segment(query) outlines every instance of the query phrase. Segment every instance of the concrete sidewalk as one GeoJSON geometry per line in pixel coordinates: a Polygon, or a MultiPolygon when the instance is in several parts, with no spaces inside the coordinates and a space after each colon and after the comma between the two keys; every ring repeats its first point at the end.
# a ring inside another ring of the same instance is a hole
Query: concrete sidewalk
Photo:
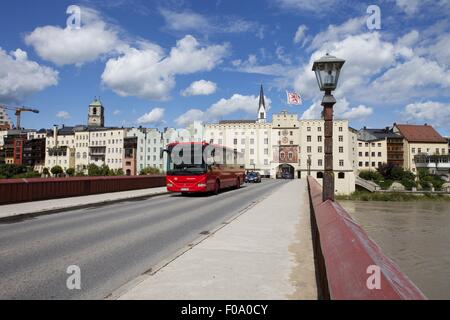
{"type": "Polygon", "coordinates": [[[310,211],[306,180],[296,180],[286,184],[269,196],[205,239],[153,274],[142,276],[133,283],[118,290],[112,297],[122,299],[194,299],[254,300],[281,299],[317,299],[317,292],[310,222],[310,211]]]}
{"type": "Polygon", "coordinates": [[[167,193],[167,187],[160,187],[158,188],[153,188],[120,192],[102,194],[98,194],[86,196],[75,197],[38,201],[0,206],[0,219],[11,218],[33,214],[37,215],[59,210],[80,208],[95,204],[100,204],[130,199],[157,195],[167,193]]]}

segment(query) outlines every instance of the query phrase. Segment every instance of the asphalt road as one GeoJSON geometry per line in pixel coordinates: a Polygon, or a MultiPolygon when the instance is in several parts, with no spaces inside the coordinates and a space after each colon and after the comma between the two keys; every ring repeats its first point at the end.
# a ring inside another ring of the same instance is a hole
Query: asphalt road
{"type": "Polygon", "coordinates": [[[248,185],[239,190],[226,191],[217,196],[192,196],[184,197],[174,194],[68,211],[14,223],[0,224],[0,299],[102,299],[126,283],[134,279],[198,238],[202,232],[214,229],[238,214],[242,210],[276,190],[285,182],[281,181],[266,180],[259,184],[248,185]],[[72,265],[80,266],[81,274],[81,290],[68,290],[66,283],[68,277],[67,268],[72,265]]]}

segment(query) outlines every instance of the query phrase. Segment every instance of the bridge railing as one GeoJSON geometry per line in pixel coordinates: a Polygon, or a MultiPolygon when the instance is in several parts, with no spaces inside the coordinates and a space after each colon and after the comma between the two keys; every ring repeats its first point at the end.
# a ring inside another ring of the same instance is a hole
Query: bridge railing
{"type": "Polygon", "coordinates": [[[75,177],[71,178],[27,179],[0,179],[0,205],[34,201],[63,198],[105,193],[143,189],[166,186],[166,176],[126,176],[118,177],[75,177]]]}
{"type": "Polygon", "coordinates": [[[308,176],[308,184],[310,197],[312,230],[316,263],[316,273],[319,290],[319,297],[323,299],[344,300],[422,300],[426,298],[419,288],[406,276],[392,260],[383,253],[378,245],[370,239],[364,230],[356,223],[339,203],[331,201],[322,202],[322,186],[313,178],[308,176]]]}

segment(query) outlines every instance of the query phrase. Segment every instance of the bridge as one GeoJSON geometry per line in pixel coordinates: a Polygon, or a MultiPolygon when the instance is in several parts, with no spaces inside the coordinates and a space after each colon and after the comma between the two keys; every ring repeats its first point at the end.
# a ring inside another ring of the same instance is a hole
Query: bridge
{"type": "MultiPolygon", "coordinates": [[[[418,288],[380,248],[337,202],[322,201],[322,187],[313,177],[291,181],[265,180],[260,184],[245,185],[242,189],[225,191],[216,196],[186,196],[166,193],[161,177],[145,177],[136,179],[140,190],[130,190],[134,179],[110,177],[87,182],[86,178],[67,179],[48,179],[48,186],[34,186],[45,181],[16,180],[8,187],[14,189],[14,198],[9,198],[9,204],[0,205],[0,271],[2,278],[0,285],[0,299],[247,299],[299,300],[304,299],[380,299],[419,300],[427,298],[418,288]],[[80,265],[83,290],[67,290],[66,285],[68,265],[80,265]],[[34,195],[43,199],[29,202],[35,187],[55,193],[58,199],[49,199],[49,194],[34,195]],[[75,188],[84,195],[74,198],[75,188]]],[[[8,186],[4,181],[0,187],[3,195],[8,186]]]]}
{"type": "Polygon", "coordinates": [[[361,178],[358,176],[355,177],[355,185],[365,189],[370,192],[375,192],[381,190],[381,187],[377,184],[375,182],[366,180],[361,178]]]}

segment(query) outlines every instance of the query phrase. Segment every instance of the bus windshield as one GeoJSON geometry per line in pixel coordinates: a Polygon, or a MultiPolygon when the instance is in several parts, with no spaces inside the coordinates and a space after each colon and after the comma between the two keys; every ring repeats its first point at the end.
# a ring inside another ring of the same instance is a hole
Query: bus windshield
{"type": "Polygon", "coordinates": [[[191,155],[184,155],[182,151],[175,151],[173,147],[168,150],[168,156],[167,175],[196,175],[205,174],[207,171],[207,165],[204,160],[201,156],[203,150],[201,145],[191,145],[190,147],[191,155]],[[176,155],[180,158],[177,162],[172,157],[176,155]],[[200,156],[195,156],[194,153],[196,152],[200,152],[200,156]],[[173,150],[175,155],[172,154],[173,150]]]}

